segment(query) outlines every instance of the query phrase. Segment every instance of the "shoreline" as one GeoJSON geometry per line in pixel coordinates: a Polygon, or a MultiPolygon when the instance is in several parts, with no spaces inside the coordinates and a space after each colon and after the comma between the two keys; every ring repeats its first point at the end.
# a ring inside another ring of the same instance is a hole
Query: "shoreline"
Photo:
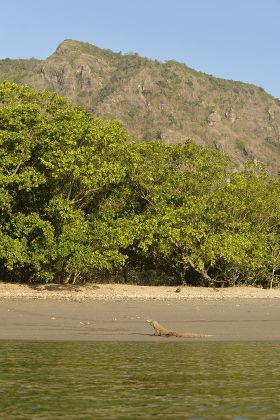
{"type": "Polygon", "coordinates": [[[0,282],[0,299],[54,299],[70,301],[102,300],[107,301],[134,300],[152,300],[177,301],[197,299],[207,300],[234,299],[280,299],[280,288],[270,289],[265,289],[249,286],[239,286],[219,289],[214,288],[183,286],[143,286],[124,284],[112,284],[108,283],[104,284],[70,285],[50,284],[25,284],[0,282]]]}
{"type": "Polygon", "coordinates": [[[198,342],[280,342],[280,289],[265,290],[251,287],[237,287],[229,289],[213,289],[182,287],[180,292],[176,292],[176,287],[158,286],[135,286],[119,284],[94,284],[83,286],[41,285],[25,285],[0,283],[0,340],[40,341],[115,342],[177,343],[198,342]],[[212,337],[196,338],[156,337],[153,330],[145,320],[154,319],[167,328],[180,332],[191,332],[210,335],[212,337]]]}

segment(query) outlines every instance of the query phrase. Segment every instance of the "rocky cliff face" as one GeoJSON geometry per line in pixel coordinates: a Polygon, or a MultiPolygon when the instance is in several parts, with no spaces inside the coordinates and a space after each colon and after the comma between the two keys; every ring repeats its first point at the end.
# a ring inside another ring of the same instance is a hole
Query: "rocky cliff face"
{"type": "Polygon", "coordinates": [[[256,159],[265,163],[274,174],[280,169],[280,101],[267,94],[264,90],[253,85],[220,79],[193,70],[184,65],[174,61],[162,63],[137,56],[136,54],[124,55],[101,49],[89,44],[68,40],[60,44],[52,56],[44,60],[0,60],[0,81],[5,79],[30,85],[35,88],[55,91],[87,109],[96,115],[106,118],[115,118],[121,121],[127,129],[135,138],[146,141],[155,138],[167,143],[183,142],[186,138],[191,138],[198,143],[216,148],[232,156],[238,166],[247,159],[256,159]]]}

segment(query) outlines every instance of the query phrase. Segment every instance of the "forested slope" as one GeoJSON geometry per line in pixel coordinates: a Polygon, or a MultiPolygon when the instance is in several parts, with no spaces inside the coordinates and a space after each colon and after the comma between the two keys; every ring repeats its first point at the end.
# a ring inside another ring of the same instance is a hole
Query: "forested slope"
{"type": "Polygon", "coordinates": [[[272,173],[276,174],[280,167],[280,102],[259,87],[250,84],[220,79],[194,70],[183,64],[173,61],[162,63],[131,54],[114,53],[83,42],[67,40],[58,46],[54,54],[45,60],[0,60],[0,81],[6,80],[29,85],[37,89],[54,91],[82,106],[97,117],[118,119],[135,139],[147,141],[155,138],[166,144],[182,143],[190,137],[195,143],[212,147],[230,155],[239,168],[247,159],[255,159],[264,163],[272,173]]]}

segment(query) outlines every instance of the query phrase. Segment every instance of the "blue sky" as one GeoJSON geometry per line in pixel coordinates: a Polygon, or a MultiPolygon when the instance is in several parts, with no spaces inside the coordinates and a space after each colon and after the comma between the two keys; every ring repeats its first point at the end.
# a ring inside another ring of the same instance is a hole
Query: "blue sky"
{"type": "Polygon", "coordinates": [[[140,55],[163,61],[173,59],[182,62],[195,69],[220,77],[257,84],[276,97],[280,98],[280,0],[1,0],[0,58],[15,57],[27,58],[32,57],[45,58],[51,54],[62,40],[69,39],[84,41],[115,51],[136,52],[140,55]]]}

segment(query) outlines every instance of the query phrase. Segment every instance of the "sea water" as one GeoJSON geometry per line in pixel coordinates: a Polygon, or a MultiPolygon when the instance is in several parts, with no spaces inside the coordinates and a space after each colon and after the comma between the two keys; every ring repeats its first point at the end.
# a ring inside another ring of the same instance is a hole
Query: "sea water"
{"type": "Polygon", "coordinates": [[[188,419],[280,419],[280,343],[159,343],[155,344],[137,343],[9,342],[3,341],[0,344],[0,418],[7,419],[141,419],[157,418],[188,419]]]}

